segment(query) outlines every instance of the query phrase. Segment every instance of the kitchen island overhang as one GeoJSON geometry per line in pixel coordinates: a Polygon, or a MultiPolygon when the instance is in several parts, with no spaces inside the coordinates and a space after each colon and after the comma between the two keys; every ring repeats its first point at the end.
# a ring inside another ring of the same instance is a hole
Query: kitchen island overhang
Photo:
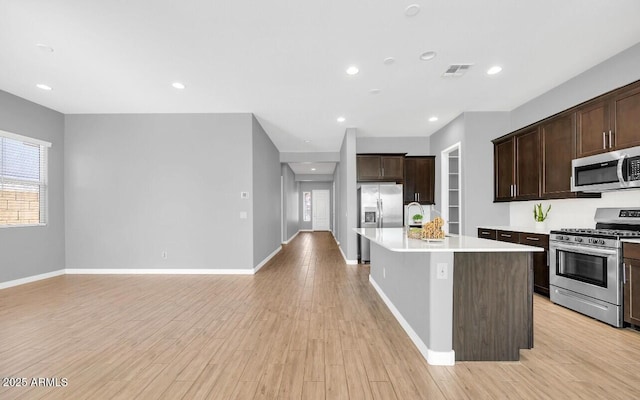
{"type": "Polygon", "coordinates": [[[407,238],[405,228],[356,228],[356,232],[371,241],[371,259],[370,282],[430,365],[452,365],[457,361],[513,361],[519,359],[519,350],[533,347],[533,276],[531,252],[544,251],[540,248],[465,236],[446,237],[442,242],[429,242],[407,238]]]}

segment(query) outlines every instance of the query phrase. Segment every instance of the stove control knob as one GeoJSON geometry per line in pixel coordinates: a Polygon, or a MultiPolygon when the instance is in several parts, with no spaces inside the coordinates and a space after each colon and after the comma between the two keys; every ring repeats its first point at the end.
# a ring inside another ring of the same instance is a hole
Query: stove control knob
{"type": "Polygon", "coordinates": [[[563,238],[565,239],[563,240],[570,240],[570,237],[568,236],[563,238]]]}
{"type": "Polygon", "coordinates": [[[582,239],[583,238],[577,237],[573,240],[576,242],[581,242],[584,240],[582,239]]]}
{"type": "Polygon", "coordinates": [[[599,241],[598,239],[598,244],[604,245],[605,244],[605,240],[601,239],[599,241]]]}

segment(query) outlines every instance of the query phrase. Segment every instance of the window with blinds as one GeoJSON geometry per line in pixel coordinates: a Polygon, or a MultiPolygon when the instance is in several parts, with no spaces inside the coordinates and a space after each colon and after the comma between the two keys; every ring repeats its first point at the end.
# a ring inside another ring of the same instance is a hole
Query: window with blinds
{"type": "Polygon", "coordinates": [[[6,132],[0,131],[0,227],[7,227],[37,225],[47,225],[47,200],[48,196],[47,173],[47,151],[51,144],[46,142],[6,132]]]}

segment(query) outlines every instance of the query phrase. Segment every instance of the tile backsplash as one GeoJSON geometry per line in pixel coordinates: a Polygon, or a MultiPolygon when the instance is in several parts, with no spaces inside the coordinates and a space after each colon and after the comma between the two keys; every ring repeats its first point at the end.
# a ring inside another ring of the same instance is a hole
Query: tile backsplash
{"type": "Polygon", "coordinates": [[[547,227],[550,229],[573,228],[584,228],[595,227],[595,223],[593,219],[596,209],[602,207],[640,207],[640,189],[629,189],[603,193],[602,198],[596,199],[575,199],[545,200],[518,202],[512,202],[509,207],[510,211],[510,225],[522,227],[534,227],[533,210],[534,204],[542,203],[545,210],[548,204],[552,205],[547,221],[547,227]]]}

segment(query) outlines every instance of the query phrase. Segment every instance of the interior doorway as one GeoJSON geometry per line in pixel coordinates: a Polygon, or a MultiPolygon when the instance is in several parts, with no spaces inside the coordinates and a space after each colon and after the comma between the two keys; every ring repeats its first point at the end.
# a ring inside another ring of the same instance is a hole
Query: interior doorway
{"type": "Polygon", "coordinates": [[[441,213],[445,223],[444,229],[446,234],[462,234],[462,219],[461,217],[462,197],[461,150],[461,143],[459,142],[447,148],[441,152],[441,200],[442,208],[441,213]]]}
{"type": "Polygon", "coordinates": [[[330,190],[312,190],[312,229],[315,231],[326,231],[330,230],[330,190]]]}

